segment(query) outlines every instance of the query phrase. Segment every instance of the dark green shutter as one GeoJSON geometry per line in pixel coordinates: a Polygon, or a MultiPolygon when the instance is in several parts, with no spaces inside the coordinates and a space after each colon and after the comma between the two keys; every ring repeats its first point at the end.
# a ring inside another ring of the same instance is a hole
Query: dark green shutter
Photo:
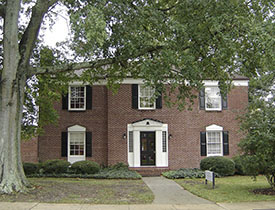
{"type": "Polygon", "coordinates": [[[138,109],[138,85],[136,84],[132,84],[132,108],[134,109],[138,109]]]}
{"type": "Polygon", "coordinates": [[[91,157],[92,155],[92,133],[90,132],[86,132],[86,157],[91,157]]]}
{"type": "Polygon", "coordinates": [[[86,88],[86,109],[92,109],[92,87],[87,85],[86,88]]]}
{"type": "Polygon", "coordinates": [[[67,155],[68,151],[68,133],[66,132],[62,132],[61,137],[61,157],[67,157],[68,153],[67,155]]]}
{"type": "Polygon", "coordinates": [[[229,155],[229,136],[227,131],[224,131],[223,134],[223,155],[229,155]]]}
{"type": "Polygon", "coordinates": [[[162,93],[159,93],[161,94],[157,97],[156,102],[156,108],[158,109],[162,109],[162,93]]]}
{"type": "Polygon", "coordinates": [[[222,109],[227,109],[228,107],[228,105],[227,94],[223,96],[222,97],[222,109]]]}
{"type": "Polygon", "coordinates": [[[200,132],[200,140],[201,152],[201,156],[206,156],[207,155],[207,151],[206,138],[206,132],[200,132]]]}
{"type": "Polygon", "coordinates": [[[205,108],[205,89],[204,88],[200,90],[199,95],[199,103],[200,109],[204,110],[205,108]]]}
{"type": "Polygon", "coordinates": [[[64,110],[68,110],[68,93],[64,95],[62,95],[62,109],[64,110]]]}

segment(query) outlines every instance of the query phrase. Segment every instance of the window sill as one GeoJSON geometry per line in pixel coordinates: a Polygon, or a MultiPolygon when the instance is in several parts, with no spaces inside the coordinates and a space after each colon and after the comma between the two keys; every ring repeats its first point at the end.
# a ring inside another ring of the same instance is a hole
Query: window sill
{"type": "Polygon", "coordinates": [[[222,112],[222,109],[205,109],[205,111],[210,112],[222,112]]]}
{"type": "Polygon", "coordinates": [[[207,157],[220,156],[224,156],[221,154],[207,154],[207,157]]]}
{"type": "Polygon", "coordinates": [[[80,112],[86,111],[86,109],[68,109],[68,111],[75,112],[81,111],[80,112]]]}

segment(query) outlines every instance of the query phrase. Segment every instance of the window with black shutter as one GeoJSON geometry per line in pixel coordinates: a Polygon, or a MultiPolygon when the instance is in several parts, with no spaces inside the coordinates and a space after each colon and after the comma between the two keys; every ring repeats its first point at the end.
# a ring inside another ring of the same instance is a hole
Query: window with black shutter
{"type": "Polygon", "coordinates": [[[221,96],[220,93],[219,87],[215,86],[207,86],[199,91],[199,106],[201,110],[215,111],[224,110],[228,108],[228,102],[227,95],[225,95],[221,96]]]}
{"type": "Polygon", "coordinates": [[[92,109],[92,87],[87,85],[86,88],[86,109],[88,110],[92,109]]]}
{"type": "Polygon", "coordinates": [[[228,131],[224,131],[223,134],[223,155],[229,155],[229,138],[228,131]]]}
{"type": "Polygon", "coordinates": [[[207,155],[207,151],[206,138],[206,132],[200,132],[200,140],[201,152],[201,156],[206,156],[207,155]]]}
{"type": "Polygon", "coordinates": [[[68,155],[67,150],[68,152],[68,133],[66,132],[62,132],[61,137],[61,157],[67,157],[68,155]]]}
{"type": "Polygon", "coordinates": [[[138,109],[138,84],[132,84],[132,108],[134,109],[138,109]]]}
{"type": "Polygon", "coordinates": [[[92,132],[86,132],[86,157],[91,157],[92,155],[92,132]]]}

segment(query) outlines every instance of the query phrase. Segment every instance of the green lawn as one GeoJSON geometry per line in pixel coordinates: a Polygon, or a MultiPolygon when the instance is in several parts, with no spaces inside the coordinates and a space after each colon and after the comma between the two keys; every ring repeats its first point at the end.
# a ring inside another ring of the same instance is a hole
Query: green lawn
{"type": "Polygon", "coordinates": [[[118,179],[112,180],[108,179],[90,179],[68,178],[29,178],[29,180],[33,186],[29,193],[19,193],[11,195],[0,195],[0,201],[21,202],[36,202],[59,203],[78,203],[101,204],[142,204],[151,203],[154,198],[153,194],[149,188],[144,184],[142,180],[124,180],[118,179]]]}
{"type": "Polygon", "coordinates": [[[204,185],[204,179],[182,179],[174,180],[184,188],[192,193],[204,198],[210,200],[214,202],[235,202],[256,201],[275,201],[275,195],[256,195],[251,191],[255,189],[266,188],[270,187],[265,178],[265,177],[261,176],[257,177],[255,182],[251,177],[245,176],[231,176],[233,177],[216,178],[216,188],[212,189],[211,181],[208,185],[204,185]]]}

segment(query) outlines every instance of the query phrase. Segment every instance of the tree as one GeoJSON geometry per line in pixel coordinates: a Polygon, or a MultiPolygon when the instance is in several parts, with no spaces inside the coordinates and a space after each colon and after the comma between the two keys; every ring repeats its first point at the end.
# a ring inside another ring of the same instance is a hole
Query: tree
{"type": "MultiPolygon", "coordinates": [[[[23,172],[20,156],[21,125],[24,100],[28,102],[28,106],[35,106],[35,100],[23,96],[25,92],[32,93],[27,87],[31,79],[39,79],[37,87],[44,91],[48,84],[59,84],[66,85],[71,80],[79,80],[92,83],[101,79],[107,80],[109,86],[116,86],[124,78],[128,76],[144,78],[148,85],[154,86],[160,91],[167,93],[164,98],[169,99],[169,91],[176,91],[178,100],[172,102],[185,106],[186,99],[192,101],[194,94],[193,89],[200,89],[205,78],[219,80],[221,88],[225,92],[229,85],[225,82],[231,80],[236,73],[250,76],[271,67],[270,59],[274,56],[269,48],[272,38],[273,17],[270,12],[274,10],[274,3],[266,0],[249,1],[245,0],[240,1],[232,0],[228,1],[204,0],[193,1],[161,0],[156,1],[84,0],[51,0],[47,1],[39,0],[0,0],[0,15],[4,22],[2,47],[3,51],[0,87],[0,192],[5,193],[20,192],[25,191],[28,184],[23,172]],[[71,22],[72,38],[68,45],[74,54],[74,59],[61,57],[53,50],[54,59],[52,63],[47,62],[43,64],[39,55],[41,47],[38,42],[39,31],[46,17],[52,19],[55,13],[54,9],[57,4],[62,4],[68,8],[71,22]]],[[[53,95],[44,92],[46,94],[32,94],[42,100],[40,104],[53,95]]],[[[58,90],[51,89],[53,93],[58,90]]]]}
{"type": "Polygon", "coordinates": [[[275,190],[275,96],[274,98],[275,90],[275,75],[274,71],[270,71],[270,73],[263,75],[258,79],[251,80],[250,100],[251,100],[246,114],[242,120],[242,129],[246,132],[246,137],[240,142],[240,146],[243,153],[242,156],[244,170],[255,177],[259,174],[263,174],[266,178],[271,187],[275,190]]]}

